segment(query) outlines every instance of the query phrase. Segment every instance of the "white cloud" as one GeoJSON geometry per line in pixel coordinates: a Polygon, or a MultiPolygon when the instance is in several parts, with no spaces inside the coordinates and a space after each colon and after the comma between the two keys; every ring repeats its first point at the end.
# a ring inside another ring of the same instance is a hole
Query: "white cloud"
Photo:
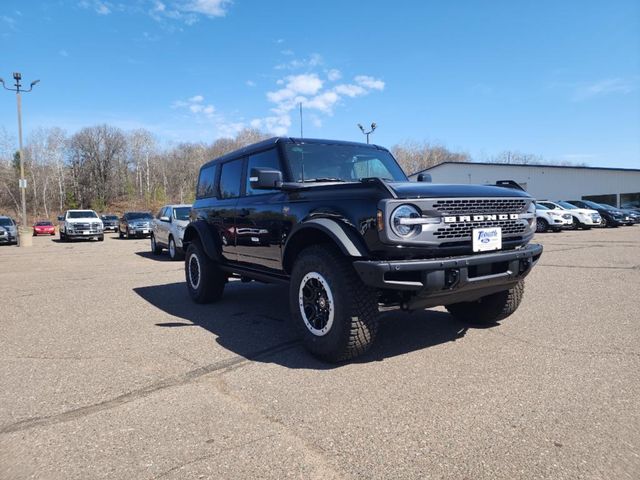
{"type": "Polygon", "coordinates": [[[333,89],[338,93],[352,98],[366,94],[367,92],[364,87],[359,85],[347,84],[340,84],[333,89]]]}
{"type": "MultiPolygon", "coordinates": [[[[293,110],[301,103],[306,111],[315,112],[310,114],[311,124],[318,129],[322,126],[322,119],[319,115],[331,116],[338,105],[346,100],[367,95],[372,92],[384,90],[385,84],[383,80],[360,74],[354,78],[352,83],[326,84],[315,71],[302,74],[289,75],[279,79],[274,83],[282,88],[266,93],[267,100],[272,104],[271,111],[274,115],[263,118],[255,118],[249,123],[252,127],[266,130],[277,135],[286,135],[292,123],[293,110]]],[[[338,69],[325,70],[327,81],[336,82],[343,76],[338,69]]],[[[321,63],[319,55],[313,62],[317,66],[321,63]]],[[[307,68],[311,64],[308,58],[304,63],[307,68]]]]}
{"type": "Polygon", "coordinates": [[[279,64],[274,67],[277,70],[293,70],[312,69],[321,65],[324,63],[322,56],[320,54],[314,53],[307,58],[297,59],[293,59],[288,62],[279,64]]]}
{"type": "Polygon", "coordinates": [[[377,90],[382,91],[385,86],[385,82],[370,76],[363,75],[355,76],[355,82],[362,86],[372,90],[377,90]]]}
{"type": "Polygon", "coordinates": [[[294,53],[292,50],[288,49],[284,50],[283,49],[280,53],[283,55],[287,56],[291,56],[295,54],[294,53]]]}
{"type": "Polygon", "coordinates": [[[213,118],[215,112],[215,108],[212,104],[208,104],[204,103],[205,99],[203,95],[196,95],[191,97],[186,100],[177,100],[172,103],[172,108],[177,109],[185,109],[191,112],[191,113],[206,117],[207,118],[213,118]]]}
{"type": "Polygon", "coordinates": [[[255,82],[251,80],[247,80],[245,83],[246,85],[250,87],[254,87],[256,86],[256,82],[255,82]]]}
{"type": "Polygon", "coordinates": [[[330,69],[327,73],[327,77],[329,81],[335,81],[339,80],[342,76],[341,72],[339,70],[335,69],[330,69]]]}
{"type": "Polygon", "coordinates": [[[193,0],[183,5],[180,9],[186,12],[191,12],[204,15],[210,17],[222,17],[226,15],[228,6],[231,4],[231,0],[193,0]]]}
{"type": "Polygon", "coordinates": [[[581,101],[604,95],[617,94],[627,94],[632,92],[638,88],[638,79],[609,78],[587,84],[582,84],[578,86],[575,89],[572,99],[575,101],[581,101]]]}

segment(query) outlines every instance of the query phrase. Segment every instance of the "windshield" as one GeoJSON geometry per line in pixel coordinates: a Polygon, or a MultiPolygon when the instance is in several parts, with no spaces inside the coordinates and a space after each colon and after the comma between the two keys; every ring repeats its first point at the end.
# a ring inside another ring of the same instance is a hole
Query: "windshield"
{"type": "Polygon", "coordinates": [[[541,204],[536,204],[536,209],[541,210],[549,210],[549,208],[541,204]]]}
{"type": "Polygon", "coordinates": [[[180,207],[172,209],[174,210],[174,218],[178,220],[189,220],[189,216],[191,208],[189,207],[180,207]]]}
{"type": "Polygon", "coordinates": [[[293,182],[335,181],[356,182],[368,177],[379,177],[393,181],[407,181],[407,177],[388,151],[365,146],[353,145],[307,144],[285,144],[286,157],[290,165],[293,182]]]}
{"type": "Polygon", "coordinates": [[[558,201],[557,204],[563,207],[563,208],[572,210],[573,209],[577,209],[579,208],[567,202],[562,201],[558,201]]]}
{"type": "Polygon", "coordinates": [[[12,226],[14,225],[13,221],[9,218],[0,218],[0,226],[12,226]]]}
{"type": "Polygon", "coordinates": [[[118,220],[118,217],[114,215],[106,215],[102,217],[104,218],[102,219],[107,220],[118,220]]]}
{"type": "Polygon", "coordinates": [[[52,226],[52,223],[48,221],[41,221],[36,223],[36,226],[52,226]]]}
{"type": "Polygon", "coordinates": [[[97,214],[93,211],[89,210],[90,211],[69,211],[67,217],[67,218],[71,218],[75,219],[80,218],[97,218],[97,214]]]}
{"type": "Polygon", "coordinates": [[[618,210],[617,208],[607,204],[599,204],[600,206],[606,210],[618,210]]]}
{"type": "Polygon", "coordinates": [[[153,217],[150,213],[146,212],[130,212],[126,214],[125,213],[125,218],[129,220],[144,219],[153,219],[153,217]]]}
{"type": "Polygon", "coordinates": [[[587,205],[588,208],[595,209],[602,209],[603,207],[596,203],[591,201],[585,200],[581,200],[582,203],[586,205],[587,205]]]}

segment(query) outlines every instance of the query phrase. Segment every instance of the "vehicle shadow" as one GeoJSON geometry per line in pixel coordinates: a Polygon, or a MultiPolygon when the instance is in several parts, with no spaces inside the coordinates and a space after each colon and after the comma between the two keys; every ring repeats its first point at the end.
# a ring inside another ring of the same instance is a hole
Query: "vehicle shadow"
{"type": "MultiPolygon", "coordinates": [[[[141,257],[157,261],[168,262],[172,262],[172,261],[169,256],[168,253],[164,252],[158,255],[156,255],[149,251],[137,251],[139,252],[135,252],[135,254],[141,257]]],[[[180,263],[180,261],[175,261],[175,263],[180,263]]]]}
{"type": "MultiPolygon", "coordinates": [[[[233,281],[227,285],[223,298],[215,304],[201,305],[192,302],[183,282],[135,288],[135,293],[154,306],[173,317],[170,321],[155,324],[162,328],[177,328],[198,326],[212,333],[217,343],[232,352],[254,361],[279,364],[289,368],[318,369],[330,369],[342,366],[323,362],[310,355],[297,340],[289,323],[288,290],[286,286],[256,284],[233,281]]],[[[377,341],[369,352],[350,363],[364,363],[379,361],[437,345],[455,341],[464,337],[469,326],[460,322],[447,313],[434,311],[422,311],[410,313],[393,311],[382,314],[377,341]]]]}

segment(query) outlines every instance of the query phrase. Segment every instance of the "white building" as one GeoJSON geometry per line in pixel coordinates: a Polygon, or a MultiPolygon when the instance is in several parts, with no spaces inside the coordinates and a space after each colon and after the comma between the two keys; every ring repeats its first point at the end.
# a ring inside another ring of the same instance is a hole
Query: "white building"
{"type": "Polygon", "coordinates": [[[482,184],[494,184],[500,180],[514,180],[537,199],[564,200],[574,200],[585,199],[621,207],[640,206],[640,169],[537,165],[523,165],[470,162],[446,162],[409,176],[411,180],[416,180],[419,173],[430,173],[433,183],[482,184]]]}

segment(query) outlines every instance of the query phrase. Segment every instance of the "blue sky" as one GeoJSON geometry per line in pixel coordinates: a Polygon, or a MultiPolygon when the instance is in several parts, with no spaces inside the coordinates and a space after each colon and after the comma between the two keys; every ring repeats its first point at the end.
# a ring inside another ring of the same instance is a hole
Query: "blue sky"
{"type": "MultiPolygon", "coordinates": [[[[408,139],[441,143],[481,160],[507,149],[542,155],[547,159],[585,162],[593,166],[640,167],[640,3],[636,1],[462,1],[454,2],[414,1],[395,2],[216,0],[80,0],[70,1],[2,0],[0,7],[0,75],[8,84],[13,71],[22,71],[25,83],[38,78],[42,82],[23,98],[25,135],[37,127],[61,126],[71,133],[83,127],[106,122],[126,129],[148,128],[163,142],[212,141],[250,125],[279,134],[299,135],[298,102],[303,101],[305,136],[354,140],[364,139],[355,124],[376,122],[379,126],[371,140],[386,147],[408,139]]],[[[15,99],[7,92],[0,96],[0,126],[16,136],[15,99]]]]}

